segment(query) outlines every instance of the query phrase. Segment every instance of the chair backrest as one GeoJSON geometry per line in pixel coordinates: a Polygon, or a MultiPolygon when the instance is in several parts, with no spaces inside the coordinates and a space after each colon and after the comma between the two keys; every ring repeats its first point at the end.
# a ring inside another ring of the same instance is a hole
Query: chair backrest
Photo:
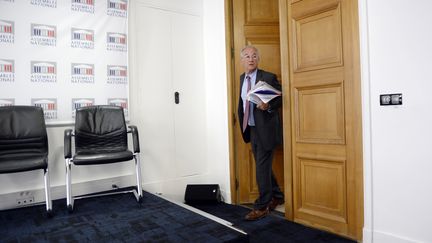
{"type": "Polygon", "coordinates": [[[128,149],[127,140],[127,131],[123,109],[122,107],[101,105],[102,106],[91,106],[78,108],[76,111],[75,130],[75,149],[78,154],[81,151],[91,152],[104,151],[111,151],[115,152],[120,151],[124,151],[128,149]]]}
{"type": "Polygon", "coordinates": [[[45,121],[42,107],[28,106],[5,106],[0,108],[0,157],[9,155],[26,153],[31,154],[48,154],[48,142],[45,121]]]}

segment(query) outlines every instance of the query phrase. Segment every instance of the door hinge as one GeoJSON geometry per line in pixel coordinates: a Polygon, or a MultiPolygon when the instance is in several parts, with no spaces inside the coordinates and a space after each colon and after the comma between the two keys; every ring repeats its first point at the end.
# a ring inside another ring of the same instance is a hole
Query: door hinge
{"type": "Polygon", "coordinates": [[[231,59],[234,59],[235,52],[233,47],[231,47],[231,59]]]}
{"type": "Polygon", "coordinates": [[[233,119],[232,117],[233,123],[233,125],[236,125],[236,114],[233,113],[233,119]]]}
{"type": "Polygon", "coordinates": [[[235,185],[237,191],[239,187],[239,183],[238,179],[235,179],[235,185]]]}

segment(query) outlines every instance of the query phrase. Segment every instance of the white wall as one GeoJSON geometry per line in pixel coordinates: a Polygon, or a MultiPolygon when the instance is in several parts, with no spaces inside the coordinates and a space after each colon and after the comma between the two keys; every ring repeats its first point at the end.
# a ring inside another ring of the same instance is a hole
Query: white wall
{"type": "Polygon", "coordinates": [[[360,9],[363,99],[364,149],[365,199],[365,215],[364,242],[432,242],[432,232],[429,228],[432,224],[432,195],[431,191],[432,181],[430,174],[432,157],[430,152],[432,144],[430,140],[432,133],[432,113],[427,98],[432,87],[431,61],[432,57],[432,34],[430,30],[432,2],[428,0],[407,1],[397,0],[359,0],[360,9]],[[379,106],[379,94],[403,93],[403,105],[395,107],[379,106]]]}

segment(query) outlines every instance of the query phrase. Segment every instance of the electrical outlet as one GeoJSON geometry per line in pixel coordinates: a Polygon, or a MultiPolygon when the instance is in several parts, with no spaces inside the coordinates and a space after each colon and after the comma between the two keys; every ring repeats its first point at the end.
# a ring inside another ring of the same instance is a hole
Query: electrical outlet
{"type": "Polygon", "coordinates": [[[20,198],[16,200],[16,205],[20,206],[23,205],[27,205],[33,203],[34,203],[34,196],[28,196],[30,197],[20,198]]]}
{"type": "Polygon", "coordinates": [[[400,93],[396,93],[398,94],[381,94],[380,97],[380,104],[381,106],[396,105],[402,105],[402,94],[400,93]]]}

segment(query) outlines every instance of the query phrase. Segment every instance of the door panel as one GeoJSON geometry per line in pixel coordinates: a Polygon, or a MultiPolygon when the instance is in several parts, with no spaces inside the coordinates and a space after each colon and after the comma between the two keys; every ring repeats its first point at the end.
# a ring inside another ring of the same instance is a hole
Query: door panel
{"type": "Polygon", "coordinates": [[[316,12],[305,12],[306,16],[303,15],[293,16],[293,25],[295,26],[295,30],[293,33],[293,37],[295,46],[293,48],[295,58],[293,62],[294,68],[294,72],[299,72],[342,65],[341,21],[340,4],[335,4],[327,7],[331,8],[321,13],[321,9],[317,9],[316,12]]]}
{"type": "MultiPolygon", "coordinates": [[[[134,40],[137,42],[133,62],[137,80],[135,89],[131,89],[136,105],[134,118],[142,136],[141,149],[146,152],[142,154],[143,161],[153,161],[145,165],[151,170],[143,170],[147,181],[158,181],[162,178],[171,179],[206,173],[205,159],[206,143],[205,144],[206,126],[205,92],[205,84],[202,80],[204,76],[203,71],[202,20],[199,16],[174,12],[136,3],[134,10],[134,21],[135,25],[134,40]],[[174,92],[180,92],[180,103],[175,105],[174,98],[174,92]]],[[[172,188],[161,188],[157,191],[172,191],[172,188]]],[[[170,183],[153,183],[162,186],[170,183]]]]}
{"type": "Polygon", "coordinates": [[[362,166],[361,155],[361,130],[360,83],[358,59],[357,18],[357,0],[311,0],[287,1],[281,5],[282,20],[281,25],[287,25],[287,31],[281,39],[286,41],[282,45],[288,45],[288,53],[282,54],[282,58],[288,64],[290,71],[283,73],[289,76],[291,99],[290,110],[283,111],[291,114],[293,186],[293,217],[294,221],[320,228],[356,239],[361,239],[362,215],[362,179],[359,175],[362,166]]]}
{"type": "MultiPolygon", "coordinates": [[[[229,2],[232,4],[233,18],[234,66],[234,76],[232,92],[232,106],[237,110],[240,88],[240,82],[239,77],[243,73],[243,69],[240,64],[240,50],[246,45],[254,45],[259,49],[261,59],[259,64],[259,68],[275,73],[280,80],[281,76],[280,53],[280,49],[278,4],[278,0],[234,0],[229,2]]],[[[239,183],[237,203],[252,203],[258,196],[258,189],[255,177],[255,164],[250,145],[243,142],[238,124],[234,124],[234,146],[236,166],[236,175],[239,183]]],[[[273,170],[282,191],[284,190],[283,157],[283,152],[282,147],[276,150],[273,162],[273,170]]]]}
{"type": "Polygon", "coordinates": [[[297,142],[312,143],[334,143],[343,144],[345,143],[344,124],[343,89],[340,83],[331,85],[300,87],[295,89],[295,98],[294,109],[296,121],[296,138],[297,142]]]}
{"type": "Polygon", "coordinates": [[[206,121],[205,123],[206,111],[205,84],[202,80],[204,76],[204,66],[202,60],[203,55],[202,46],[202,22],[199,16],[176,13],[171,14],[171,35],[172,43],[170,43],[172,52],[171,58],[172,78],[172,92],[168,99],[174,104],[174,92],[179,92],[179,103],[174,105],[174,116],[175,156],[175,164],[176,176],[182,177],[200,174],[206,170],[206,165],[202,162],[206,160],[206,121]]]}
{"type": "Polygon", "coordinates": [[[138,107],[134,107],[135,110],[133,119],[138,127],[141,137],[141,150],[146,152],[141,155],[142,161],[154,161],[154,163],[146,165],[152,170],[143,170],[143,177],[150,181],[157,181],[161,178],[173,178],[175,171],[171,170],[172,163],[175,159],[174,121],[173,117],[174,109],[173,101],[168,98],[172,96],[172,73],[167,70],[167,65],[170,65],[171,50],[166,47],[171,45],[171,35],[170,30],[171,22],[169,13],[137,4],[136,8],[135,23],[141,28],[136,28],[135,38],[140,41],[140,45],[136,45],[135,62],[140,63],[139,67],[135,68],[136,76],[141,82],[135,82],[136,88],[130,91],[136,99],[135,103],[141,105],[138,107]],[[155,127],[164,127],[164,129],[151,129],[155,127]],[[138,91],[147,91],[144,93],[138,93],[138,91]],[[159,104],[156,106],[144,104],[159,104]],[[152,23],[158,22],[157,26],[152,23]],[[149,116],[148,114],[158,114],[149,116]]]}
{"type": "Polygon", "coordinates": [[[297,172],[299,180],[298,182],[299,188],[299,196],[298,200],[301,207],[298,208],[299,213],[303,213],[321,217],[329,218],[346,224],[346,196],[345,187],[346,183],[345,176],[345,160],[330,160],[329,158],[313,159],[307,157],[307,155],[297,156],[298,161],[297,172]]]}
{"type": "Polygon", "coordinates": [[[262,23],[278,24],[279,20],[278,15],[278,2],[273,0],[269,1],[270,0],[246,0],[246,24],[264,24],[262,23]]]}
{"type": "Polygon", "coordinates": [[[344,144],[344,129],[343,104],[341,88],[344,80],[337,77],[343,77],[344,68],[340,68],[332,71],[329,78],[332,84],[320,78],[320,74],[326,69],[330,69],[341,65],[341,45],[338,37],[342,31],[340,21],[340,1],[326,1],[326,5],[321,8],[311,6],[318,1],[303,1],[292,6],[292,37],[293,69],[294,73],[292,77],[296,81],[292,83],[294,114],[293,128],[295,136],[293,140],[294,164],[294,209],[295,219],[300,222],[304,221],[311,223],[317,218],[328,221],[329,227],[338,232],[346,231],[346,226],[347,219],[346,214],[334,213],[340,211],[346,212],[340,209],[332,213],[327,206],[346,202],[346,195],[343,191],[345,181],[337,178],[342,178],[345,173],[346,164],[345,146],[337,147],[327,146],[327,154],[337,153],[342,154],[342,159],[339,163],[339,167],[331,169],[329,165],[332,161],[320,159],[308,160],[296,153],[299,146],[305,147],[306,151],[318,153],[314,144],[330,144],[335,143],[344,144]],[[317,75],[309,75],[309,70],[317,70],[317,75]],[[334,195],[340,197],[335,199],[334,195]],[[310,195],[316,193],[314,197],[310,195]]]}

